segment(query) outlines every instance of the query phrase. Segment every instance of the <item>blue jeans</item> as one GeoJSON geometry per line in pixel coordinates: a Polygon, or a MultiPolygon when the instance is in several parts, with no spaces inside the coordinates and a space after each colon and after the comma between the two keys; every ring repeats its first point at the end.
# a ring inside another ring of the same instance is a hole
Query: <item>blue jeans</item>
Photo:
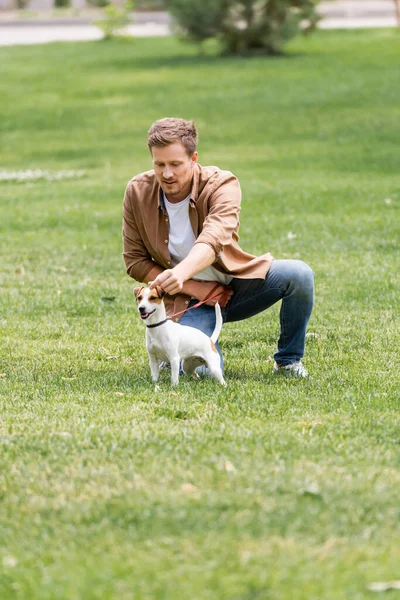
{"type": "MultiPolygon", "coordinates": [[[[307,264],[298,260],[274,260],[265,279],[233,279],[230,284],[234,293],[226,307],[221,309],[223,317],[225,323],[243,320],[262,312],[282,299],[280,314],[280,333],[277,352],[273,356],[278,365],[286,365],[300,360],[304,355],[306,329],[312,311],[314,299],[314,274],[307,264]]],[[[195,309],[184,313],[180,320],[180,324],[194,327],[211,336],[215,326],[215,311],[214,307],[203,305],[195,309]]],[[[221,357],[221,367],[223,363],[221,350],[218,343],[217,348],[221,357]]],[[[198,300],[192,300],[188,307],[195,304],[198,300]]]]}

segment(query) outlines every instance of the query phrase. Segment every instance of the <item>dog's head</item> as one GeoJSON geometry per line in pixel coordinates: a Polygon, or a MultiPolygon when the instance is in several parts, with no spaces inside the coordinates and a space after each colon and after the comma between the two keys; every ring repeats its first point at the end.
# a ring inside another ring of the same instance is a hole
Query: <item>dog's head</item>
{"type": "Polygon", "coordinates": [[[157,286],[153,289],[143,286],[141,287],[134,288],[134,292],[136,300],[138,304],[138,309],[141,319],[144,320],[148,319],[151,315],[155,314],[158,309],[159,309],[163,303],[162,299],[165,294],[161,287],[157,286]]]}

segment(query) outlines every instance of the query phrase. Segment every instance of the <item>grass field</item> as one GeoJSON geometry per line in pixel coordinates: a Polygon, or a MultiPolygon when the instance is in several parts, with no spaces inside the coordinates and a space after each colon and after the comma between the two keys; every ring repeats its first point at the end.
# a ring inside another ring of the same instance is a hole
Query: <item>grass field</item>
{"type": "Polygon", "coordinates": [[[325,32],[291,43],[286,57],[275,59],[219,59],[210,53],[199,57],[194,49],[171,38],[6,48],[0,50],[1,211],[0,382],[0,599],[12,599],[315,600],[373,598],[370,583],[400,579],[400,509],[399,322],[400,92],[398,31],[325,32]],[[225,326],[221,339],[226,365],[227,390],[208,380],[197,382],[182,379],[176,392],[171,392],[166,372],[156,394],[150,380],[143,328],[135,312],[131,282],[125,273],[121,253],[121,202],[126,183],[133,174],[152,167],[145,143],[148,126],[162,116],[194,117],[200,132],[200,162],[230,169],[240,177],[243,193],[241,246],[255,254],[270,251],[278,258],[302,258],[316,273],[316,306],[309,328],[305,364],[311,375],[305,382],[272,377],[272,358],[278,333],[278,306],[249,321],[225,326]],[[23,181],[14,171],[42,170],[23,181]]]}

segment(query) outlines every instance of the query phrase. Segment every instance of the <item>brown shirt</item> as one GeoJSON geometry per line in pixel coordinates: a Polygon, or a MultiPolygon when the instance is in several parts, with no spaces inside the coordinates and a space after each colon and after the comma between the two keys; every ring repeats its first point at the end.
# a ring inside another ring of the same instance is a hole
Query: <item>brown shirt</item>
{"type": "MultiPolygon", "coordinates": [[[[219,271],[232,277],[247,279],[259,278],[264,279],[274,258],[269,253],[256,257],[243,251],[238,244],[239,217],[241,198],[240,186],[236,177],[228,171],[223,171],[213,166],[203,167],[196,163],[189,207],[189,217],[197,243],[206,243],[214,249],[216,259],[212,266],[219,271]]],[[[124,259],[128,275],[142,283],[156,264],[165,269],[172,268],[168,247],[169,237],[169,217],[164,205],[162,191],[156,179],[154,170],[136,176],[128,183],[125,194],[123,208],[123,229],[124,259]]],[[[173,297],[166,295],[165,302],[168,315],[184,310],[191,298],[185,295],[179,294],[173,297]]]]}

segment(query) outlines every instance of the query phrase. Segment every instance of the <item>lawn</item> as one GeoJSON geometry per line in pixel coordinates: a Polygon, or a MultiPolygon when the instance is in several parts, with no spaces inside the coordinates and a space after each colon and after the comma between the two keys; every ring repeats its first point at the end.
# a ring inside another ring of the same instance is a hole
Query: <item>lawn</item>
{"type": "Polygon", "coordinates": [[[292,42],[285,58],[225,59],[214,56],[210,47],[204,56],[173,38],[1,48],[0,53],[0,209],[1,285],[0,308],[0,600],[115,600],[316,600],[373,598],[370,584],[400,579],[400,535],[399,292],[400,122],[399,35],[394,29],[350,32],[324,32],[292,42]],[[136,314],[130,278],[125,274],[121,253],[121,204],[126,183],[135,173],[152,168],[145,142],[148,126],[163,115],[196,119],[200,134],[200,162],[228,169],[240,177],[243,194],[241,247],[256,254],[270,251],[278,258],[302,258],[316,273],[316,307],[309,326],[305,362],[311,378],[302,382],[272,376],[272,358],[278,333],[278,306],[251,320],[225,326],[221,336],[226,368],[227,389],[210,380],[185,380],[172,392],[165,372],[157,392],[150,380],[143,326],[136,314]]]}

